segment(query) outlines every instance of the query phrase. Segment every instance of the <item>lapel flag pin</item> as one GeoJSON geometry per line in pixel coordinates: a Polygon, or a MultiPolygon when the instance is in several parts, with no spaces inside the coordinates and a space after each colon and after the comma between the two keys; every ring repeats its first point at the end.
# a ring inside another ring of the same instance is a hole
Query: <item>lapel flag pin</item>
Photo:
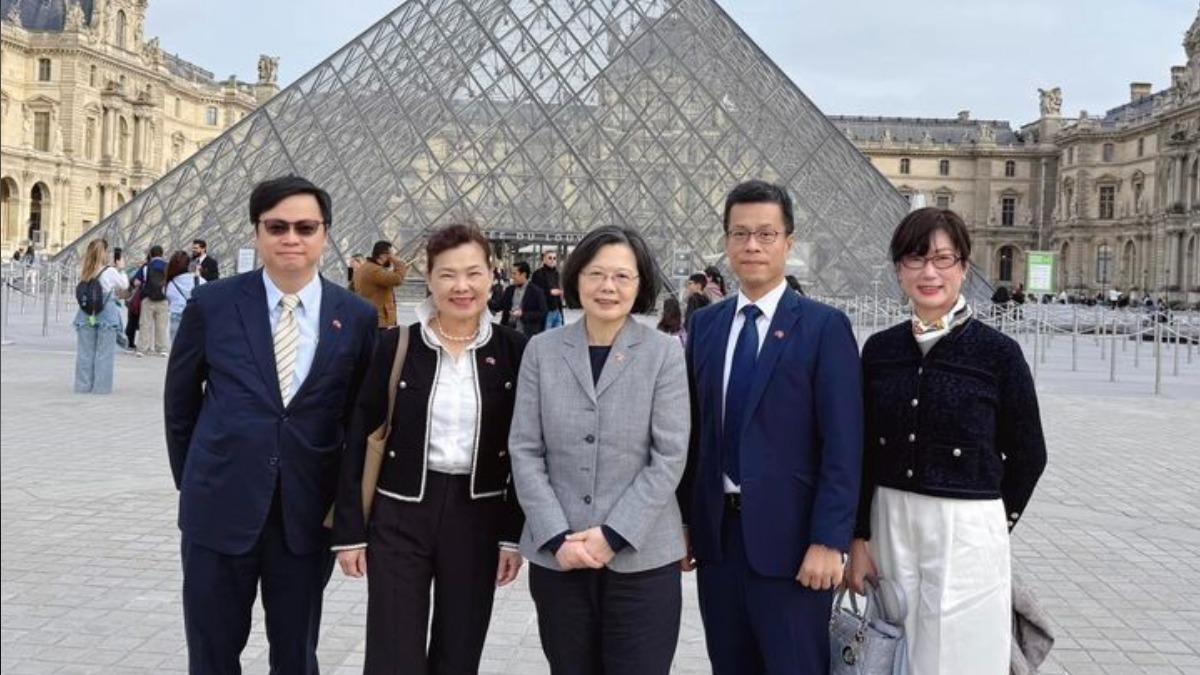
{"type": "Polygon", "coordinates": [[[617,353],[615,356],[615,360],[618,362],[622,362],[624,359],[624,354],[622,353],[617,353]]]}
{"type": "Polygon", "coordinates": [[[492,366],[496,365],[496,361],[494,357],[485,357],[485,363],[490,366],[492,366]]]}
{"type": "Polygon", "coordinates": [[[334,319],[332,322],[332,326],[334,330],[340,331],[342,328],[342,324],[339,319],[334,319]]]}
{"type": "Polygon", "coordinates": [[[774,335],[777,339],[781,339],[785,336],[784,331],[780,330],[774,331],[774,335]]]}

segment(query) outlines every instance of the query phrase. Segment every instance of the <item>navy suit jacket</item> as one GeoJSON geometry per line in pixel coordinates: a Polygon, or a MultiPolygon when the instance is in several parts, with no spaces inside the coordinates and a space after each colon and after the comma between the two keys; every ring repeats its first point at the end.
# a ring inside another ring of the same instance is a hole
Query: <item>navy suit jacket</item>
{"type": "MultiPolygon", "coordinates": [[[[782,296],[758,357],[741,434],[742,519],[747,559],[753,570],[764,577],[795,578],[809,545],[815,543],[843,551],[849,550],[860,484],[863,427],[861,366],[856,340],[845,314],[788,290],[782,296]]],[[[686,351],[692,400],[693,430],[688,466],[679,494],[694,554],[700,564],[720,562],[722,555],[722,520],[724,513],[722,446],[723,383],[726,348],[737,304],[736,296],[694,313],[686,351]]]]}
{"type": "Polygon", "coordinates": [[[372,355],[377,328],[376,310],[362,299],[323,278],[318,343],[310,372],[285,409],[280,394],[262,269],[198,286],[185,310],[169,359],[164,398],[167,445],[175,486],[180,490],[179,527],[190,541],[232,556],[248,552],[256,543],[268,515],[277,484],[280,488],[285,540],[293,553],[304,556],[330,544],[323,520],[333,501],[352,407],[372,355]]]}

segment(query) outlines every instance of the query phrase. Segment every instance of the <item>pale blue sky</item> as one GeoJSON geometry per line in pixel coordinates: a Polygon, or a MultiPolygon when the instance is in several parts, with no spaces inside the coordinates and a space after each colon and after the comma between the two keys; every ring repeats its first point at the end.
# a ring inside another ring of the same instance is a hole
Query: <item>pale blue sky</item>
{"type": "MultiPolygon", "coordinates": [[[[1076,116],[1081,109],[1096,114],[1127,101],[1130,81],[1152,82],[1156,91],[1168,85],[1170,66],[1185,63],[1181,40],[1197,13],[1197,0],[842,0],[838,2],[802,0],[720,0],[723,7],[826,114],[843,114],[951,117],[960,109],[970,109],[974,118],[1012,120],[1016,125],[1037,118],[1037,88],[1063,87],[1063,115],[1076,116]]],[[[400,4],[394,0],[151,0],[145,35],[161,37],[163,47],[213,72],[220,80],[232,74],[253,82],[259,53],[281,56],[280,83],[289,84],[400,4]]]]}

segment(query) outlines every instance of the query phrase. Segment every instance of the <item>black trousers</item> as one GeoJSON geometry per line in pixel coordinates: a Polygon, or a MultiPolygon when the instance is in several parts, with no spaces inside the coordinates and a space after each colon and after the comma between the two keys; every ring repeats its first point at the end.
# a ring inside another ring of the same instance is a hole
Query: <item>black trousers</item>
{"type": "Polygon", "coordinates": [[[424,499],[420,503],[399,501],[379,494],[374,501],[369,529],[367,638],[364,671],[368,675],[477,674],[491,614],[499,554],[498,542],[504,503],[501,498],[470,499],[469,476],[453,476],[430,471],[427,475],[424,499]],[[430,637],[430,590],[433,585],[433,617],[430,637]]]}
{"type": "Polygon", "coordinates": [[[256,545],[244,555],[224,554],[183,539],[182,546],[184,623],[188,650],[189,672],[193,675],[235,675],[241,673],[240,658],[251,629],[252,610],[260,582],[269,646],[270,673],[274,675],[317,675],[319,671],[316,654],[321,616],[323,590],[332,572],[334,556],[327,548],[308,555],[296,555],[289,550],[285,541],[278,486],[268,518],[256,545]]]}
{"type": "Polygon", "coordinates": [[[543,649],[554,675],[666,675],[670,670],[679,635],[681,615],[681,572],[678,561],[665,566],[637,573],[618,573],[607,569],[560,572],[531,564],[529,581],[531,593],[537,609],[539,632],[543,649]]]}

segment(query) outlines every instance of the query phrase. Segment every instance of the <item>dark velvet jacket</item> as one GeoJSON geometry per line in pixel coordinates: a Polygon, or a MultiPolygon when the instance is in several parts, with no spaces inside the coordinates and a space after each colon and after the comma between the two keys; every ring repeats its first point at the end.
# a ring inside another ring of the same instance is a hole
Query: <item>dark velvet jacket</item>
{"type": "Polygon", "coordinates": [[[870,508],[877,485],[933,496],[960,499],[1003,499],[1011,530],[1024,510],[1046,463],[1046,452],[1034,383],[1020,347],[1014,340],[977,320],[971,319],[947,333],[923,356],[907,321],[870,337],[863,350],[864,399],[865,424],[863,474],[855,537],[870,539],[870,508]]]}
{"type": "MultiPolygon", "coordinates": [[[[518,542],[524,522],[511,482],[508,442],[521,358],[527,341],[522,335],[506,327],[493,324],[491,338],[474,352],[480,408],[469,491],[473,499],[503,499],[508,506],[500,541],[518,542]]],[[[428,456],[427,430],[439,355],[422,340],[420,323],[411,324],[408,350],[397,385],[392,424],[377,486],[385,494],[376,497],[418,502],[423,499],[428,456]]],[[[399,329],[382,329],[373,358],[360,393],[347,441],[348,454],[341,475],[334,524],[333,546],[349,546],[367,542],[367,527],[361,508],[361,485],[367,436],[386,421],[388,380],[399,340],[399,329]]]]}

